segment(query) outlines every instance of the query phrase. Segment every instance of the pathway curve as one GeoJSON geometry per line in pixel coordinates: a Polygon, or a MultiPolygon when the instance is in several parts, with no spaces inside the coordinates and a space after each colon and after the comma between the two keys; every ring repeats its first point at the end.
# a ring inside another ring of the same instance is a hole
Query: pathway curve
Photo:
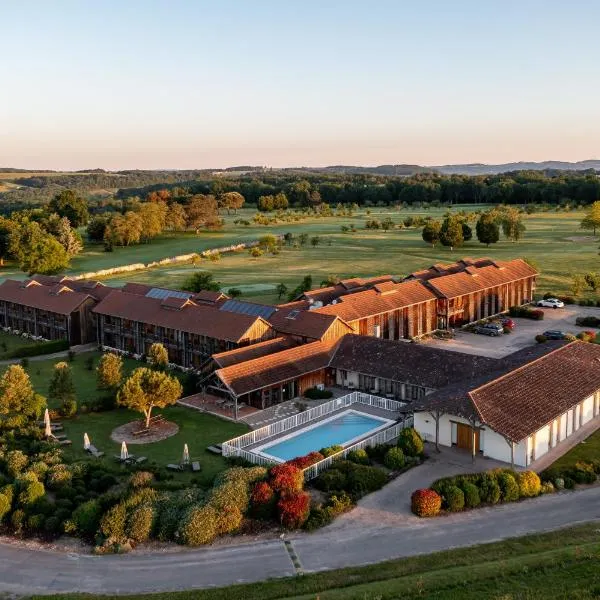
{"type": "MultiPolygon", "coordinates": [[[[495,541],[499,539],[555,529],[582,522],[600,520],[600,486],[582,490],[543,496],[538,499],[431,519],[419,519],[400,511],[391,517],[390,512],[362,505],[334,524],[315,533],[292,535],[293,548],[302,569],[306,571],[315,571],[369,563],[463,546],[495,541]]],[[[0,591],[21,594],[72,592],[103,593],[136,593],[190,589],[225,585],[293,575],[296,571],[288,550],[281,539],[249,544],[166,553],[95,556],[29,549],[18,546],[0,544],[0,591]]],[[[600,527],[597,523],[590,523],[590,527],[600,527]]]]}

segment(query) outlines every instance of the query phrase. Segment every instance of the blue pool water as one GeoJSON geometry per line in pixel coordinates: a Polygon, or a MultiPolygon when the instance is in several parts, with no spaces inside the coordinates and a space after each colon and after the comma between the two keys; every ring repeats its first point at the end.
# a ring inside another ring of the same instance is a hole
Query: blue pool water
{"type": "Polygon", "coordinates": [[[368,432],[382,426],[386,422],[362,413],[348,412],[308,430],[300,431],[292,437],[281,442],[261,448],[262,452],[285,461],[334,445],[345,445],[350,441],[361,437],[368,432]]]}

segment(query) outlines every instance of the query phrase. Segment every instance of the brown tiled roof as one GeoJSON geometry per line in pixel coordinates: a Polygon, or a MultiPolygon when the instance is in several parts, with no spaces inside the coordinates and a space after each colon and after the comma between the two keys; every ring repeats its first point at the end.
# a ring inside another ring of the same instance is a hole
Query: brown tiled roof
{"type": "Polygon", "coordinates": [[[480,421],[514,442],[518,442],[530,435],[600,389],[600,346],[577,341],[561,347],[546,355],[476,389],[470,391],[469,396],[478,413],[480,421]]]}
{"type": "Polygon", "coordinates": [[[332,359],[330,366],[340,369],[438,390],[456,381],[474,377],[482,372],[497,369],[499,360],[458,352],[449,351],[425,344],[421,344],[383,339],[374,337],[357,335],[346,335],[341,341],[332,359]]]}
{"type": "Polygon", "coordinates": [[[215,304],[228,299],[229,297],[225,294],[219,291],[203,290],[196,293],[193,296],[194,301],[201,302],[199,303],[215,304]]]}
{"type": "Polygon", "coordinates": [[[58,284],[63,284],[75,291],[87,294],[98,300],[102,299],[110,293],[113,288],[105,285],[101,281],[82,279],[72,279],[63,275],[51,275],[35,274],[29,279],[45,286],[54,286],[58,284]]]}
{"type": "Polygon", "coordinates": [[[466,267],[471,266],[481,267],[490,265],[493,261],[489,258],[485,257],[474,259],[467,257],[463,257],[463,258],[454,263],[447,264],[437,263],[428,268],[411,273],[406,279],[411,279],[415,278],[424,281],[441,276],[464,271],[466,267]]]}
{"type": "Polygon", "coordinates": [[[150,291],[153,286],[141,283],[131,282],[127,282],[121,289],[122,291],[133,294],[144,295],[150,291]]]}
{"type": "Polygon", "coordinates": [[[215,339],[236,342],[240,341],[251,327],[260,321],[267,323],[259,317],[235,313],[223,312],[214,307],[199,305],[190,302],[179,310],[162,306],[162,300],[115,290],[97,305],[93,311],[97,313],[155,325],[205,336],[215,339]]]}
{"type": "MultiPolygon", "coordinates": [[[[305,337],[309,339],[320,340],[338,319],[337,315],[321,314],[315,310],[306,310],[295,313],[298,309],[286,310],[288,309],[280,309],[269,317],[269,321],[275,330],[280,333],[305,337]]],[[[348,324],[342,322],[342,327],[351,333],[352,329],[348,324]]]]}
{"type": "Polygon", "coordinates": [[[301,376],[324,368],[328,365],[337,341],[329,341],[325,342],[317,341],[227,367],[215,371],[216,376],[223,382],[234,395],[238,396],[273,385],[286,382],[297,378],[301,376]]]}
{"type": "Polygon", "coordinates": [[[390,275],[382,275],[368,278],[355,278],[340,280],[337,284],[330,286],[307,291],[302,294],[301,298],[309,299],[313,302],[323,302],[323,304],[328,304],[333,300],[345,295],[368,289],[378,284],[386,282],[393,282],[393,277],[390,275]]]}
{"type": "Polygon", "coordinates": [[[213,354],[212,358],[215,362],[218,368],[223,368],[246,361],[276,353],[287,349],[297,345],[292,338],[286,337],[280,337],[243,347],[220,353],[213,354]]]}
{"type": "Polygon", "coordinates": [[[92,297],[88,294],[77,292],[65,285],[57,284],[50,286],[26,280],[25,281],[5,280],[0,286],[0,300],[64,315],[68,315],[77,310],[85,300],[92,297]]]}
{"type": "Polygon", "coordinates": [[[446,298],[453,298],[530,277],[535,276],[538,272],[520,258],[512,261],[496,261],[489,265],[480,267],[468,266],[462,271],[448,275],[444,275],[427,280],[427,285],[440,296],[446,298]]]}
{"type": "Polygon", "coordinates": [[[434,293],[417,280],[413,280],[395,284],[391,286],[386,285],[384,290],[380,292],[375,289],[342,296],[337,303],[316,309],[312,312],[330,315],[336,315],[348,322],[387,312],[415,304],[438,299],[434,293]]]}

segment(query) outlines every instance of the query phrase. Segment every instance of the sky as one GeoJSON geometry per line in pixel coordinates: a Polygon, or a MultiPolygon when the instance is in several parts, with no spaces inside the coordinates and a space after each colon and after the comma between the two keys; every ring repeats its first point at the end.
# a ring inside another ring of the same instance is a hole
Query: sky
{"type": "Polygon", "coordinates": [[[402,164],[497,163],[524,160],[581,160],[600,157],[600,2],[596,0],[160,0],[0,0],[3,28],[0,37],[0,166],[34,169],[218,168],[236,165],[297,166],[402,164]]]}

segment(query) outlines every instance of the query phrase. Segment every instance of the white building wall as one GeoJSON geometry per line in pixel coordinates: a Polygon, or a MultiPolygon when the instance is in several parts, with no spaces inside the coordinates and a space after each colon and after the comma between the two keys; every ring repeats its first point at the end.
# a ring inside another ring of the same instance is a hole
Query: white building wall
{"type": "Polygon", "coordinates": [[[594,414],[594,397],[590,395],[590,397],[583,401],[582,418],[582,423],[584,424],[588,422],[593,418],[594,414]]]}

